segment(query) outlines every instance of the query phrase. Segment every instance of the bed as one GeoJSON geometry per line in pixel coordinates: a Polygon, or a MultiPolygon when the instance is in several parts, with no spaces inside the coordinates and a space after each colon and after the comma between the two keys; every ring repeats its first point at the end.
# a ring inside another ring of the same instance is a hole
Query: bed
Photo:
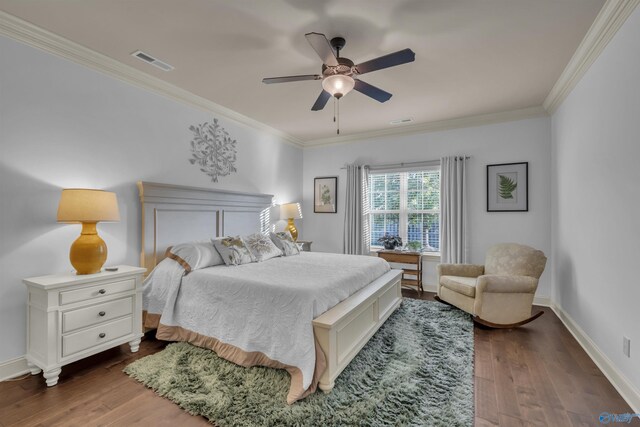
{"type": "Polygon", "coordinates": [[[142,205],[142,243],[141,264],[152,275],[145,290],[145,326],[157,326],[158,339],[189,342],[215,350],[222,357],[244,366],[260,365],[286,369],[291,374],[292,382],[287,400],[290,404],[314,391],[317,384],[325,393],[331,391],[337,377],[369,339],[401,303],[400,271],[390,270],[387,263],[377,258],[331,254],[309,253],[232,267],[221,266],[205,268],[185,275],[173,260],[162,262],[166,248],[174,244],[192,240],[201,240],[203,236],[219,236],[252,233],[264,226],[273,196],[141,182],[138,186],[142,205]]]}

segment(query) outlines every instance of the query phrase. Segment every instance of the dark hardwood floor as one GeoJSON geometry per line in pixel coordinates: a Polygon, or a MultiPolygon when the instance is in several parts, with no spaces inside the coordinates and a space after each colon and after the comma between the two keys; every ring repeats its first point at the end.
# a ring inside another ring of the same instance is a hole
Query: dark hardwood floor
{"type": "MultiPolygon", "coordinates": [[[[598,417],[601,412],[628,413],[632,411],[550,309],[539,307],[546,312],[542,317],[521,328],[498,331],[475,326],[475,426],[519,426],[530,425],[553,426],[600,426],[598,417]]],[[[139,353],[131,354],[125,345],[64,367],[58,385],[48,389],[41,375],[0,383],[0,426],[22,426],[157,425],[209,425],[205,419],[190,415],[168,400],[160,397],[123,373],[122,369],[132,361],[161,350],[167,344],[150,338],[143,341],[139,353]]],[[[414,290],[403,290],[405,297],[419,297],[414,290]]],[[[421,299],[433,299],[433,294],[424,293],[421,299]]]]}

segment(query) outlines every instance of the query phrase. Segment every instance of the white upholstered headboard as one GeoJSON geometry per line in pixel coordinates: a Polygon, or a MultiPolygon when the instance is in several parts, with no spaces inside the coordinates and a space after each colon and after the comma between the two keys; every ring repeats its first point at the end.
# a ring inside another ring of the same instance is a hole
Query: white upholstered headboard
{"type": "Polygon", "coordinates": [[[138,185],[141,207],[141,265],[149,272],[163,259],[166,249],[172,245],[190,241],[201,240],[228,235],[247,234],[259,231],[261,227],[261,216],[271,205],[273,196],[267,194],[247,193],[146,182],[139,181],[138,185]]]}

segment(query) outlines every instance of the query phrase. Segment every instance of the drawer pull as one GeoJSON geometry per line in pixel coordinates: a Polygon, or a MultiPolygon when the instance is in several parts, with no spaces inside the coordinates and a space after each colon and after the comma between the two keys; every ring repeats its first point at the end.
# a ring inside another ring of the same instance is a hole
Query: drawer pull
{"type": "Polygon", "coordinates": [[[101,289],[97,292],[100,294],[105,294],[106,292],[106,290],[105,289],[101,289]]]}
{"type": "Polygon", "coordinates": [[[104,333],[100,333],[99,336],[99,338],[103,338],[107,335],[104,333]]]}
{"type": "Polygon", "coordinates": [[[102,317],[106,315],[106,312],[105,311],[101,311],[97,314],[102,317]]]}

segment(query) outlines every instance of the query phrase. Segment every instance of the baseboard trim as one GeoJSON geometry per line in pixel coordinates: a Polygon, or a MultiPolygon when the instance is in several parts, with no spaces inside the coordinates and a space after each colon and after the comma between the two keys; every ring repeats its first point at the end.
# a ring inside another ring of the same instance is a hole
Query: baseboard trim
{"type": "Polygon", "coordinates": [[[534,297],[534,299],[533,304],[538,306],[551,307],[552,305],[552,303],[549,297],[534,297]]]}
{"type": "Polygon", "coordinates": [[[635,387],[613,363],[599,348],[593,341],[571,317],[559,306],[552,302],[551,308],[588,355],[629,405],[634,413],[640,413],[640,392],[635,387]]]}
{"type": "Polygon", "coordinates": [[[25,356],[22,356],[2,362],[0,362],[0,381],[4,381],[30,372],[27,363],[25,356]]]}
{"type": "Polygon", "coordinates": [[[435,293],[437,292],[437,285],[433,285],[423,284],[423,291],[435,293]]]}

